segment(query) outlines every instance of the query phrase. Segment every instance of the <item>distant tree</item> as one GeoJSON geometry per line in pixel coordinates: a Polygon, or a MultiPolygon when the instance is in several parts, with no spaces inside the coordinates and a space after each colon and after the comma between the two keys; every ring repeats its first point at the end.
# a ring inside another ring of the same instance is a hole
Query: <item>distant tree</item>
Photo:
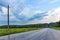
{"type": "Polygon", "coordinates": [[[60,28],[60,22],[59,20],[58,25],[60,28]]]}

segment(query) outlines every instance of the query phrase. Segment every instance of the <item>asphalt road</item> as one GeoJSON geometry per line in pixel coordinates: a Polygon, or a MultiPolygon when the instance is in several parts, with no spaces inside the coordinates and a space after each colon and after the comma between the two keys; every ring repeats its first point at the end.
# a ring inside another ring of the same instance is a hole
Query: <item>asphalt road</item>
{"type": "MultiPolygon", "coordinates": [[[[10,35],[10,40],[60,40],[60,31],[48,28],[45,28],[41,30],[38,30],[27,32],[15,34],[10,35]]],[[[0,40],[9,40],[8,37],[9,36],[2,36],[1,38],[0,36],[0,40]]]]}

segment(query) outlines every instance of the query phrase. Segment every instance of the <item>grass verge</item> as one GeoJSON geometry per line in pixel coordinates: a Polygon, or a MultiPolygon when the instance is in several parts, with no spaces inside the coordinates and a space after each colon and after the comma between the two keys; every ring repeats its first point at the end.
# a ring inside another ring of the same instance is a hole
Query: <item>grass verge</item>
{"type": "Polygon", "coordinates": [[[53,27],[53,29],[60,30],[60,27],[53,27]]]}
{"type": "Polygon", "coordinates": [[[0,36],[2,36],[12,34],[24,32],[35,30],[42,29],[40,28],[10,28],[10,30],[9,34],[7,28],[0,28],[0,36]]]}

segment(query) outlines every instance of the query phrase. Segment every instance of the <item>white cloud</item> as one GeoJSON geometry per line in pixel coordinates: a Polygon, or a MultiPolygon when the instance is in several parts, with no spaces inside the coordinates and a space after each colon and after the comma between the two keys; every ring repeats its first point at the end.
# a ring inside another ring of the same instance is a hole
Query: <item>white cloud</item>
{"type": "Polygon", "coordinates": [[[54,3],[60,1],[58,0],[51,0],[50,3],[54,3]]]}
{"type": "Polygon", "coordinates": [[[57,8],[53,10],[49,11],[48,10],[48,14],[47,12],[48,16],[45,16],[43,19],[39,20],[35,20],[31,21],[28,23],[26,24],[32,24],[41,23],[45,23],[56,22],[60,20],[60,7],[57,8]]]}
{"type": "Polygon", "coordinates": [[[55,22],[60,20],[60,7],[57,8],[48,12],[48,16],[44,17],[44,19],[41,20],[42,22],[44,21],[44,22],[48,22],[49,23],[49,22],[55,22]],[[42,21],[42,20],[44,20],[42,21]]]}
{"type": "MultiPolygon", "coordinates": [[[[33,15],[39,14],[45,12],[41,10],[33,10],[29,7],[25,7],[23,11],[20,13],[19,14],[19,15],[23,15],[28,19],[32,17],[33,17],[33,15]]],[[[31,7],[32,7],[32,6],[31,5],[31,7]]]]}
{"type": "MultiPolygon", "coordinates": [[[[49,11],[48,10],[48,14],[47,12],[48,16],[45,16],[43,19],[39,20],[35,20],[28,22],[31,23],[46,23],[47,21],[47,23],[51,22],[55,22],[60,20],[60,7],[57,8],[53,10],[49,11]]],[[[31,17],[37,13],[41,13],[45,11],[38,10],[34,10],[34,11],[30,9],[32,8],[29,8],[33,6],[30,5],[30,7],[25,7],[24,9],[19,15],[23,14],[23,16],[27,17],[25,18],[30,18],[31,17]]],[[[10,12],[10,20],[17,20],[18,21],[18,19],[16,19],[14,15],[10,12]]],[[[7,13],[7,8],[3,7],[2,6],[3,15],[6,15],[7,13]]],[[[51,0],[51,3],[54,3],[58,1],[59,0],[51,0]]],[[[20,2],[24,3],[26,1],[24,0],[20,0],[20,2]]],[[[46,1],[44,0],[46,3],[47,0],[46,1]]],[[[2,20],[2,15],[1,18],[2,20]]],[[[15,1],[16,0],[14,0],[14,1],[15,1]]],[[[3,20],[4,20],[4,19],[3,18],[3,20]]],[[[19,19],[19,21],[20,21],[20,20],[19,19]]]]}
{"type": "Polygon", "coordinates": [[[19,14],[19,15],[23,15],[27,17],[28,18],[30,14],[30,8],[26,7],[25,7],[23,11],[20,13],[19,14]]]}
{"type": "Polygon", "coordinates": [[[35,13],[43,13],[45,11],[41,10],[36,10],[35,13]]]}
{"type": "Polygon", "coordinates": [[[42,3],[47,2],[48,4],[51,3],[55,3],[60,1],[60,0],[43,0],[40,2],[44,2],[42,3]]]}
{"type": "Polygon", "coordinates": [[[26,1],[24,0],[20,0],[21,3],[24,3],[26,1]]]}
{"type": "MultiPolygon", "coordinates": [[[[2,12],[0,12],[0,22],[3,21],[7,21],[7,13],[8,9],[6,7],[2,7],[2,12]]],[[[10,21],[15,20],[17,20],[18,21],[15,16],[14,16],[10,10],[9,9],[10,14],[9,12],[10,16],[9,14],[10,18],[10,21]]]]}
{"type": "Polygon", "coordinates": [[[8,9],[4,7],[2,7],[2,12],[5,14],[7,14],[7,11],[8,9]]]}

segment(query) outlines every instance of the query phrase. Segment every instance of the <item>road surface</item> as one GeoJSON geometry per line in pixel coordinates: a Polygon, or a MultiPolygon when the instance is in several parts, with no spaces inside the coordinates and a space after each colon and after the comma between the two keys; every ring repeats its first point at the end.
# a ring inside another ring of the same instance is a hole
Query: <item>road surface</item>
{"type": "MultiPolygon", "coordinates": [[[[10,40],[60,40],[60,31],[48,28],[45,28],[41,30],[38,30],[27,32],[15,34],[10,35],[10,40]]],[[[0,40],[9,40],[8,37],[9,36],[2,36],[1,38],[0,36],[0,40]]]]}

